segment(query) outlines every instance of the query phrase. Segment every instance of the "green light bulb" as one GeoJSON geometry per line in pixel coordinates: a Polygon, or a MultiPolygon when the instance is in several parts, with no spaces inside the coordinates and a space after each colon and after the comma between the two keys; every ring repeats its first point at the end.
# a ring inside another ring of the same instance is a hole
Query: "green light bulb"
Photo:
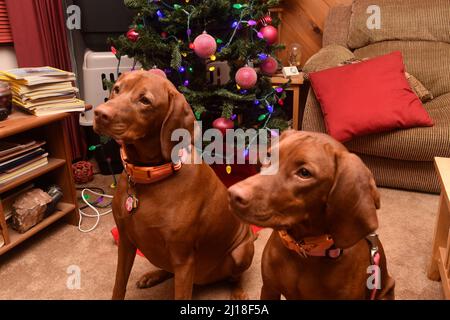
{"type": "Polygon", "coordinates": [[[193,68],[191,66],[190,68],[189,66],[188,71],[192,73],[193,72],[193,68]]]}
{"type": "Polygon", "coordinates": [[[89,147],[88,150],[91,151],[95,151],[96,150],[96,146],[93,145],[89,147]]]}
{"type": "Polygon", "coordinates": [[[174,9],[176,10],[178,10],[182,7],[178,4],[174,4],[174,9]]]}
{"type": "Polygon", "coordinates": [[[267,114],[263,114],[258,117],[258,121],[263,121],[265,118],[266,120],[267,114]]]}
{"type": "Polygon", "coordinates": [[[235,4],[234,3],[233,8],[238,9],[242,9],[244,6],[243,5],[238,3],[239,4],[235,4]]]}
{"type": "Polygon", "coordinates": [[[218,38],[217,40],[216,38],[216,42],[219,44],[223,43],[223,41],[222,40],[218,38]]]}

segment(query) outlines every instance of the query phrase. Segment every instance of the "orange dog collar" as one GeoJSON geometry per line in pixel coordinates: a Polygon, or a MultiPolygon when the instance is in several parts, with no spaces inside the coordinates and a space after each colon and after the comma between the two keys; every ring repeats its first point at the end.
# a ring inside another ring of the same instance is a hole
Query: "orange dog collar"
{"type": "Polygon", "coordinates": [[[334,248],[334,241],[330,235],[323,235],[315,237],[305,237],[302,241],[297,241],[291,236],[290,236],[286,230],[280,230],[278,232],[284,246],[289,249],[296,252],[298,254],[303,257],[313,256],[324,257],[336,258],[340,256],[342,252],[342,250],[338,248],[334,248]]]}
{"type": "Polygon", "coordinates": [[[124,149],[121,147],[120,151],[122,162],[125,170],[130,179],[135,183],[144,184],[150,184],[164,179],[170,176],[181,169],[182,165],[181,159],[176,163],[168,163],[158,166],[151,166],[147,167],[141,166],[137,166],[129,163],[124,149]]]}

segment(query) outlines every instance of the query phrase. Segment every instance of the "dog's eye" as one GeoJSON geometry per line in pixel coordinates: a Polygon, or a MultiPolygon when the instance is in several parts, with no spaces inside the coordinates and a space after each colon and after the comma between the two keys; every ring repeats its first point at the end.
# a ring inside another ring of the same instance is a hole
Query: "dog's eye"
{"type": "Polygon", "coordinates": [[[297,173],[298,176],[305,179],[311,178],[312,175],[311,174],[307,169],[303,168],[301,168],[297,173]]]}
{"type": "Polygon", "coordinates": [[[118,86],[117,86],[113,88],[113,92],[116,94],[119,94],[120,90],[118,86]]]}
{"type": "Polygon", "coordinates": [[[139,101],[141,103],[145,105],[150,105],[151,103],[149,99],[147,97],[143,96],[139,101]]]}

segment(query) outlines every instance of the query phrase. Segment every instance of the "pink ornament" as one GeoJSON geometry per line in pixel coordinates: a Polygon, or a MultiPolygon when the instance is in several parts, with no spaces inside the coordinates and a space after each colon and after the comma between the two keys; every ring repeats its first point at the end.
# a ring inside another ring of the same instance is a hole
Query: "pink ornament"
{"type": "Polygon", "coordinates": [[[212,124],[212,126],[216,129],[220,130],[223,135],[225,135],[227,129],[233,129],[234,127],[234,123],[232,120],[221,117],[222,118],[217,118],[212,124]]]}
{"type": "Polygon", "coordinates": [[[136,42],[139,38],[139,33],[133,28],[129,30],[126,35],[129,40],[133,42],[136,42]]]}
{"type": "Polygon", "coordinates": [[[277,71],[278,67],[278,62],[273,57],[269,57],[261,63],[260,67],[263,72],[268,75],[272,75],[273,74],[277,71]]]}
{"type": "Polygon", "coordinates": [[[257,76],[256,71],[252,68],[247,66],[241,68],[236,72],[235,79],[236,83],[242,88],[245,89],[249,89],[255,86],[255,85],[257,81],[257,76]]]}
{"type": "Polygon", "coordinates": [[[211,36],[205,32],[204,33],[196,37],[193,44],[194,44],[194,50],[197,55],[201,58],[206,59],[208,58],[216,52],[217,46],[215,39],[211,36]]]}
{"type": "Polygon", "coordinates": [[[263,36],[263,37],[267,42],[270,46],[278,41],[278,32],[276,28],[270,25],[267,25],[260,29],[259,31],[263,36]]]}
{"type": "Polygon", "coordinates": [[[156,68],[154,68],[147,71],[151,73],[162,77],[167,78],[167,76],[163,70],[156,68]]]}

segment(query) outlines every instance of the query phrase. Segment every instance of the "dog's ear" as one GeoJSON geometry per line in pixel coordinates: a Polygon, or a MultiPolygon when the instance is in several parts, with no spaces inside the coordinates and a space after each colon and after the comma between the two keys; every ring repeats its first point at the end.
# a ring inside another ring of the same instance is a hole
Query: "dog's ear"
{"type": "Polygon", "coordinates": [[[194,141],[194,129],[195,119],[191,108],[183,95],[174,88],[170,88],[169,91],[169,107],[161,128],[160,139],[162,154],[165,160],[170,160],[173,148],[180,143],[177,141],[171,141],[172,132],[177,129],[186,129],[190,135],[190,140],[185,142],[181,147],[186,147],[194,141]]]}
{"type": "Polygon", "coordinates": [[[284,139],[290,136],[299,132],[299,131],[293,129],[290,129],[283,131],[279,138],[280,143],[283,139],[284,139]]]}
{"type": "Polygon", "coordinates": [[[359,157],[346,151],[336,153],[336,173],[334,183],[329,195],[327,205],[326,219],[329,231],[335,242],[335,245],[340,248],[347,248],[352,246],[360,240],[378,228],[378,221],[376,211],[380,206],[380,197],[372,174],[359,157]]]}

